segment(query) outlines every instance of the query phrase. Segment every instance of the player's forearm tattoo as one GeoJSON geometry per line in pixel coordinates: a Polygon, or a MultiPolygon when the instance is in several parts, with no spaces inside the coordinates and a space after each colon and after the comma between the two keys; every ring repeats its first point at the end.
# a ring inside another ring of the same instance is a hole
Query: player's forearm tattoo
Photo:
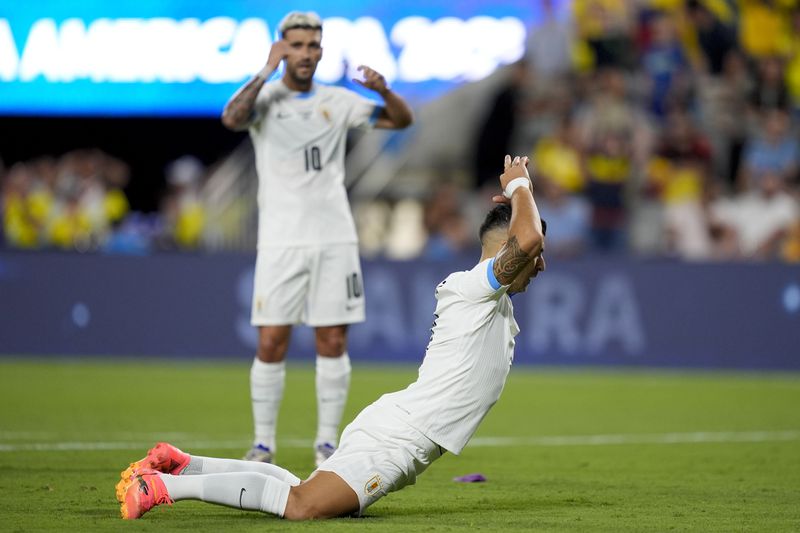
{"type": "Polygon", "coordinates": [[[510,284],[527,263],[531,260],[532,256],[525,252],[520,246],[516,236],[511,236],[498,254],[494,266],[494,270],[495,276],[500,283],[504,285],[510,284]]]}
{"type": "Polygon", "coordinates": [[[241,127],[247,125],[252,118],[256,99],[264,81],[258,77],[254,77],[234,95],[225,107],[223,115],[227,122],[237,127],[241,127]]]}

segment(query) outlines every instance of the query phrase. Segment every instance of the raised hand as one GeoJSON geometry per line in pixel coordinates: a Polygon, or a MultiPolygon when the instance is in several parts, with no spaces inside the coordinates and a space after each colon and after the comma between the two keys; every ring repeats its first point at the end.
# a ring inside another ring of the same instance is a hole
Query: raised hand
{"type": "Polygon", "coordinates": [[[510,155],[506,155],[504,162],[504,171],[500,178],[500,184],[503,189],[514,179],[521,177],[525,177],[530,181],[530,177],[527,170],[527,166],[529,162],[529,158],[526,156],[521,157],[517,156],[512,159],[510,155]]]}
{"type": "Polygon", "coordinates": [[[281,61],[287,57],[290,51],[290,45],[283,38],[274,42],[273,43],[270,49],[267,64],[273,71],[277,69],[281,61]]]}
{"type": "MultiPolygon", "coordinates": [[[[522,177],[527,178],[530,182],[530,177],[527,168],[530,159],[526,156],[517,156],[512,159],[511,155],[506,155],[504,159],[504,172],[499,176],[501,189],[505,190],[506,186],[514,179],[522,177]]],[[[493,196],[492,200],[496,203],[510,203],[510,199],[501,194],[493,196]]],[[[532,184],[529,186],[532,188],[532,184]]]]}
{"type": "Polygon", "coordinates": [[[352,80],[356,83],[368,89],[375,91],[380,94],[386,93],[389,89],[386,81],[383,75],[365,65],[359,65],[356,69],[362,73],[364,78],[363,81],[355,78],[352,80]]]}

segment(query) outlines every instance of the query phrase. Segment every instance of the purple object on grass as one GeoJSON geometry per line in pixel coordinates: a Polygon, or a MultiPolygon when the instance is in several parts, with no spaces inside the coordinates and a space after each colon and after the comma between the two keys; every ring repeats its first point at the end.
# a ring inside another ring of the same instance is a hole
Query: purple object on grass
{"type": "Polygon", "coordinates": [[[478,473],[473,473],[475,474],[470,474],[458,477],[453,478],[453,481],[458,482],[468,483],[481,482],[485,482],[486,478],[482,474],[478,473]]]}

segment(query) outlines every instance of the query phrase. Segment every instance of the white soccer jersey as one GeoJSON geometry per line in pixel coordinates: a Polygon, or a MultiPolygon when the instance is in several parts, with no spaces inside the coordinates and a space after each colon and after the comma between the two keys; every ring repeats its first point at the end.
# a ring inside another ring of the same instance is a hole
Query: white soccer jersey
{"type": "Polygon", "coordinates": [[[513,307],[505,286],[501,286],[494,277],[492,259],[480,263],[471,270],[450,274],[436,289],[437,304],[431,338],[416,381],[401,391],[384,395],[375,403],[393,405],[406,415],[406,421],[440,446],[455,454],[459,454],[489,410],[500,396],[513,360],[514,338],[520,330],[513,316],[513,307]]]}
{"type": "Polygon", "coordinates": [[[344,183],[345,144],[347,129],[370,126],[383,108],[375,102],[344,88],[314,84],[310,92],[304,93],[290,90],[280,79],[263,85],[255,104],[256,117],[250,128],[250,135],[254,146],[259,184],[258,198],[259,212],[258,247],[311,245],[358,242],[344,183]]]}

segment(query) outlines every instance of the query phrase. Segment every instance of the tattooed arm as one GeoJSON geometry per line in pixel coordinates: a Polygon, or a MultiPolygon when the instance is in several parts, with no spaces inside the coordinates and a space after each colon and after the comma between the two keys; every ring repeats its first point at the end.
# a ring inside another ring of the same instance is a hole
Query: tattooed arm
{"type": "Polygon", "coordinates": [[[254,118],[255,112],[255,103],[257,96],[266,79],[259,76],[255,76],[245,85],[237,91],[225,107],[222,116],[222,122],[225,127],[234,131],[241,131],[247,129],[254,118]]]}
{"type": "MultiPolygon", "coordinates": [[[[512,211],[507,241],[497,254],[494,264],[494,273],[497,280],[504,285],[510,285],[516,277],[530,262],[534,258],[541,254],[543,247],[543,235],[541,221],[532,191],[532,186],[515,188],[510,200],[512,211]]],[[[505,171],[501,177],[501,184],[504,188],[513,180],[521,177],[530,179],[526,168],[528,161],[527,157],[512,159],[506,155],[505,171]]]]}
{"type": "Polygon", "coordinates": [[[279,66],[280,62],[288,55],[289,45],[283,39],[273,42],[267,62],[262,70],[235,93],[225,106],[222,116],[222,122],[228,129],[239,131],[247,129],[250,125],[255,115],[255,105],[258,94],[265,82],[279,66]]]}

